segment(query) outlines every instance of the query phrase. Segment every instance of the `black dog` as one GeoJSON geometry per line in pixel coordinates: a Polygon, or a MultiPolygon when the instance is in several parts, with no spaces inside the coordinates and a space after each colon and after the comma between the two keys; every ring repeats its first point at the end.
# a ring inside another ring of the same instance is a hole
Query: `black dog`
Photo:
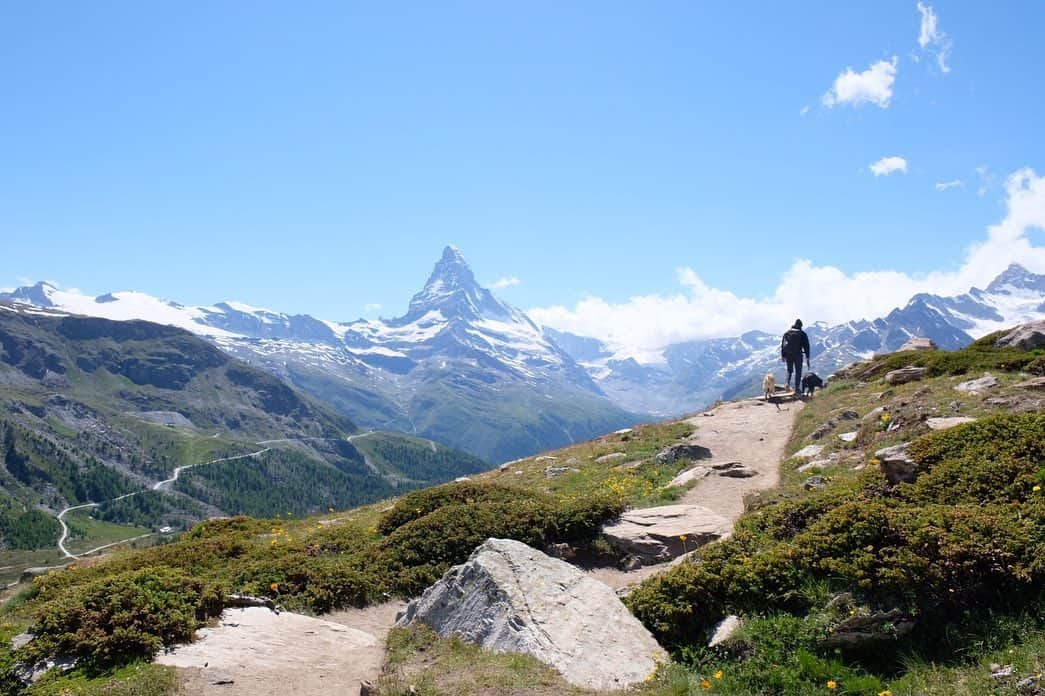
{"type": "Polygon", "coordinates": [[[808,372],[802,379],[801,385],[803,395],[812,396],[816,388],[824,388],[824,381],[819,376],[812,372],[808,372]]]}

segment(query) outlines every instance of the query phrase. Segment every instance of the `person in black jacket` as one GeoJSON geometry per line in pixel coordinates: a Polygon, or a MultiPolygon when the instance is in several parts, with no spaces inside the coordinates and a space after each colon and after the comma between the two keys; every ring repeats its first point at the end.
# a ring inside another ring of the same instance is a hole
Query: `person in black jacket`
{"type": "Polygon", "coordinates": [[[794,374],[794,391],[799,394],[802,375],[802,358],[804,353],[806,365],[810,367],[810,344],[807,334],[802,330],[803,322],[797,318],[793,326],[783,334],[781,345],[781,359],[787,364],[787,376],[786,387],[791,384],[792,374],[794,374]]]}

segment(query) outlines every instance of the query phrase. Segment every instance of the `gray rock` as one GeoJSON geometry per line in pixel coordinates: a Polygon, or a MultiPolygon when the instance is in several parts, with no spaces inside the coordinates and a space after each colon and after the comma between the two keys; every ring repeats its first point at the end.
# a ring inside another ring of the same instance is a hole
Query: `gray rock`
{"type": "Polygon", "coordinates": [[[980,378],[963,382],[956,385],[955,389],[962,392],[969,393],[978,393],[990,390],[998,386],[998,382],[996,378],[989,373],[984,373],[984,375],[980,378]]]}
{"type": "Polygon", "coordinates": [[[641,682],[656,670],[657,661],[667,661],[667,655],[641,623],[628,611],[613,590],[570,565],[513,540],[490,539],[475,550],[466,563],[452,568],[399,615],[397,626],[425,623],[442,636],[455,636],[497,653],[515,652],[530,655],[559,671],[567,681],[579,687],[600,691],[621,690],[641,682]]]}
{"type": "Polygon", "coordinates": [[[914,623],[910,616],[898,609],[865,615],[858,614],[848,617],[832,630],[829,636],[823,642],[825,648],[851,647],[883,642],[890,642],[909,634],[914,627],[914,623]]]}
{"type": "Polygon", "coordinates": [[[1017,681],[1016,688],[1018,694],[1030,696],[1039,696],[1042,692],[1041,688],[1042,684],[1042,675],[1033,675],[1017,681]]]}
{"type": "Polygon", "coordinates": [[[899,348],[896,352],[933,350],[937,349],[937,346],[931,339],[923,337],[912,337],[899,348]]]}
{"type": "Polygon", "coordinates": [[[620,566],[622,570],[629,572],[641,569],[643,566],[642,559],[634,555],[627,555],[621,562],[620,566]]]}
{"type": "Polygon", "coordinates": [[[36,635],[30,632],[24,632],[14,636],[11,640],[11,646],[12,650],[18,650],[20,649],[35,639],[36,635]]]}
{"type": "Polygon", "coordinates": [[[667,561],[713,541],[729,536],[733,524],[727,519],[702,506],[680,504],[624,511],[617,522],[604,526],[603,534],[612,546],[624,552],[636,555],[647,565],[667,561]]]}
{"type": "Polygon", "coordinates": [[[550,466],[545,469],[546,478],[553,478],[574,472],[579,472],[579,469],[568,467],[556,467],[550,466]]]}
{"type": "Polygon", "coordinates": [[[806,479],[803,485],[805,490],[820,490],[825,488],[827,484],[826,479],[820,475],[813,475],[806,479]]]}
{"type": "Polygon", "coordinates": [[[1045,376],[1040,377],[1035,377],[1018,383],[1014,385],[1016,388],[1039,391],[1045,391],[1045,376]]]}
{"type": "Polygon", "coordinates": [[[847,409],[841,413],[839,417],[843,420],[855,420],[859,418],[859,414],[855,410],[847,409]]]}
{"type": "Polygon", "coordinates": [[[1005,680],[1015,675],[1017,670],[1011,665],[1001,665],[996,663],[991,665],[991,678],[998,680],[1005,680]]]}
{"type": "Polygon", "coordinates": [[[801,458],[810,459],[816,457],[824,450],[824,446],[820,445],[809,445],[795,452],[792,456],[792,458],[801,458]]]}
{"type": "Polygon", "coordinates": [[[858,435],[858,431],[852,431],[850,432],[842,433],[838,435],[838,438],[844,442],[851,443],[855,441],[858,435]]]}
{"type": "Polygon", "coordinates": [[[926,419],[926,425],[932,430],[945,430],[963,424],[974,422],[977,419],[965,416],[957,416],[953,417],[931,417],[926,419]]]}
{"type": "Polygon", "coordinates": [[[830,418],[813,431],[810,435],[810,438],[814,440],[820,440],[834,429],[838,423],[837,418],[830,418]]]}
{"type": "Polygon", "coordinates": [[[875,458],[879,460],[880,466],[888,481],[892,484],[915,481],[921,472],[921,466],[908,454],[907,450],[909,443],[904,443],[881,449],[875,452],[875,458]]]}
{"type": "Polygon", "coordinates": [[[555,461],[559,458],[558,457],[549,455],[543,455],[535,458],[534,462],[555,461]]]}
{"type": "Polygon", "coordinates": [[[738,461],[733,461],[710,465],[712,473],[719,476],[731,478],[750,478],[758,475],[758,472],[738,461]]]}
{"type": "Polygon", "coordinates": [[[668,487],[677,486],[684,486],[693,481],[696,481],[706,477],[711,473],[711,469],[705,466],[700,465],[696,465],[679,473],[669,482],[668,487]]]}
{"type": "Polygon", "coordinates": [[[735,635],[741,628],[743,624],[742,620],[737,615],[729,615],[717,624],[709,633],[709,638],[708,647],[715,647],[727,641],[735,635]]]}
{"type": "Polygon", "coordinates": [[[894,386],[920,380],[924,378],[928,373],[928,368],[912,366],[908,366],[886,373],[884,378],[887,384],[894,386]]]}
{"type": "Polygon", "coordinates": [[[600,463],[611,461],[617,459],[624,458],[628,455],[622,452],[614,452],[599,457],[595,459],[595,462],[600,463]]]}
{"type": "Polygon", "coordinates": [[[552,557],[568,561],[573,560],[576,556],[576,550],[569,543],[555,543],[548,546],[546,552],[552,557]]]}
{"type": "Polygon", "coordinates": [[[376,685],[373,681],[368,680],[360,682],[359,696],[379,696],[380,693],[376,685]]]}
{"type": "Polygon", "coordinates": [[[996,341],[995,345],[1001,347],[1011,347],[1026,350],[1045,348],[1045,320],[1039,320],[1020,325],[996,341]]]}
{"type": "Polygon", "coordinates": [[[962,402],[957,400],[953,400],[955,401],[950,402],[949,407],[952,411],[956,412],[960,412],[964,406],[962,402]]]}
{"type": "Polygon", "coordinates": [[[681,459],[693,460],[698,460],[711,458],[712,454],[709,448],[700,445],[689,443],[679,443],[665,448],[656,455],[656,461],[662,465],[670,465],[681,459]]]}
{"type": "Polygon", "coordinates": [[[835,463],[828,459],[815,459],[817,460],[812,460],[796,468],[796,471],[800,473],[805,473],[815,469],[822,469],[835,463]]]}
{"type": "Polygon", "coordinates": [[[894,392],[890,388],[884,391],[877,394],[875,398],[878,400],[883,400],[888,398],[892,396],[894,392]]]}

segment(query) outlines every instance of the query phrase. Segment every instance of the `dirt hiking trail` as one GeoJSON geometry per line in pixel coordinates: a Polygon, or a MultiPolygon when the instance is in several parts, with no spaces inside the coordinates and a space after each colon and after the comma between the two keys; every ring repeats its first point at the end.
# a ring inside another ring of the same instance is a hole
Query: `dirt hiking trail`
{"type": "MultiPolygon", "coordinates": [[[[679,500],[680,504],[701,505],[735,523],[744,511],[744,497],[751,493],[776,486],[780,478],[779,467],[797,415],[805,405],[802,401],[790,401],[778,404],[768,403],[758,398],[725,403],[688,419],[697,429],[686,441],[709,448],[713,457],[695,463],[704,466],[737,461],[758,473],[755,477],[745,478],[712,476],[702,479],[679,500]]],[[[618,590],[638,583],[671,567],[671,563],[661,563],[630,571],[622,571],[615,568],[596,568],[589,572],[597,579],[618,590]]]]}
{"type": "MultiPolygon", "coordinates": [[[[227,610],[216,627],[200,630],[200,639],[159,657],[156,662],[179,667],[180,696],[357,696],[361,681],[378,679],[383,661],[385,641],[403,602],[392,602],[359,610],[341,611],[315,618],[284,612],[278,615],[264,608],[227,610]]],[[[709,448],[713,458],[695,463],[702,466],[737,461],[758,473],[749,479],[712,476],[699,480],[678,502],[703,506],[734,522],[742,513],[745,495],[775,486],[779,480],[779,467],[797,415],[805,404],[800,401],[782,403],[777,407],[758,398],[726,403],[687,420],[698,428],[686,441],[709,448]]],[[[626,588],[669,568],[671,563],[662,563],[627,572],[612,568],[598,568],[588,572],[614,589],[626,588]]]]}

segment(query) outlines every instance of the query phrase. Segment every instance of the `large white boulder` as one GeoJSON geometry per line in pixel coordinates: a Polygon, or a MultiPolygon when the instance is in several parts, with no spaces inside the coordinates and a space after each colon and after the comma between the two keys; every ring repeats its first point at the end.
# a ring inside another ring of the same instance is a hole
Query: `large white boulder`
{"type": "Polygon", "coordinates": [[[492,651],[526,653],[558,670],[571,684],[598,691],[623,689],[642,681],[656,670],[657,662],[667,661],[667,655],[643,625],[630,613],[610,587],[590,577],[569,564],[553,558],[518,541],[491,538],[476,549],[466,563],[454,567],[406,608],[396,621],[399,627],[419,622],[429,626],[442,636],[454,635],[492,651]]]}
{"type": "Polygon", "coordinates": [[[678,504],[657,507],[629,510],[621,514],[617,522],[603,527],[603,534],[612,545],[625,552],[637,556],[645,565],[667,561],[713,541],[729,536],[732,530],[732,522],[703,506],[678,504]]]}

